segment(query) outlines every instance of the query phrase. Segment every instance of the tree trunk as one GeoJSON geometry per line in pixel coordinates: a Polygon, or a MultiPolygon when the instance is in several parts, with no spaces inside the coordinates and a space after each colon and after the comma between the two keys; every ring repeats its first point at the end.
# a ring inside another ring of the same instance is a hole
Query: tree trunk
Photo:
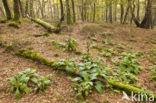
{"type": "Polygon", "coordinates": [[[106,3],[106,22],[108,22],[108,7],[106,3]]]}
{"type": "Polygon", "coordinates": [[[63,2],[64,1],[60,0],[60,4],[61,14],[61,18],[62,16],[64,21],[64,13],[63,2]]]}
{"type": "Polygon", "coordinates": [[[136,18],[134,14],[135,9],[135,5],[134,2],[136,1],[133,0],[132,4],[133,3],[131,6],[131,0],[128,0],[130,7],[131,12],[133,21],[134,21],[138,28],[139,27],[148,29],[153,28],[152,17],[152,0],[147,0],[147,4],[144,18],[142,22],[140,24],[139,22],[136,18]],[[133,9],[132,7],[133,4],[133,9]]]}
{"type": "Polygon", "coordinates": [[[114,14],[114,19],[116,23],[117,20],[117,3],[115,3],[115,7],[114,14]]]}
{"type": "Polygon", "coordinates": [[[95,23],[96,11],[96,4],[94,2],[94,6],[93,19],[93,23],[95,23]]]}
{"type": "Polygon", "coordinates": [[[140,0],[137,0],[137,20],[140,21],[140,0]]]}
{"type": "Polygon", "coordinates": [[[26,0],[25,11],[25,18],[28,13],[29,6],[28,8],[29,4],[29,0],[26,0]]]}
{"type": "Polygon", "coordinates": [[[73,22],[75,23],[76,22],[76,18],[75,9],[75,5],[74,0],[71,0],[72,4],[73,17],[73,22]]]}
{"type": "Polygon", "coordinates": [[[8,4],[7,0],[2,0],[5,10],[7,18],[7,20],[8,20],[12,19],[10,10],[8,4]]]}
{"type": "Polygon", "coordinates": [[[18,0],[19,4],[20,12],[22,17],[24,17],[23,6],[21,2],[21,0],[18,0]]]}
{"type": "Polygon", "coordinates": [[[120,7],[121,11],[120,21],[121,25],[123,22],[124,10],[124,8],[122,0],[121,1],[120,7]]]}
{"type": "Polygon", "coordinates": [[[67,24],[71,24],[71,17],[69,4],[69,0],[66,0],[66,4],[67,16],[67,24]]]}
{"type": "Polygon", "coordinates": [[[109,9],[109,19],[110,23],[113,23],[112,18],[112,1],[110,0],[109,9]]]}
{"type": "Polygon", "coordinates": [[[123,23],[124,25],[126,22],[129,11],[129,4],[128,4],[126,12],[123,23]]]}
{"type": "Polygon", "coordinates": [[[34,10],[33,5],[34,4],[33,0],[30,0],[30,16],[33,17],[34,15],[33,16],[34,13],[33,8],[34,10]]]}
{"type": "Polygon", "coordinates": [[[1,0],[0,2],[0,6],[1,16],[4,17],[5,17],[5,14],[3,10],[3,5],[1,0]]]}
{"type": "Polygon", "coordinates": [[[82,0],[82,2],[81,7],[82,5],[81,12],[81,18],[83,22],[84,20],[84,0],[82,0]]]}
{"type": "Polygon", "coordinates": [[[17,21],[19,20],[20,16],[19,8],[19,4],[18,0],[13,0],[14,2],[14,20],[17,21]]]}

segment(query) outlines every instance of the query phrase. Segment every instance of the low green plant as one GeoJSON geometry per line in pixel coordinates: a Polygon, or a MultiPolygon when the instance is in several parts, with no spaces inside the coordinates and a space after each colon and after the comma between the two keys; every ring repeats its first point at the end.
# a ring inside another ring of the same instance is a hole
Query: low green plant
{"type": "Polygon", "coordinates": [[[64,60],[66,59],[62,59],[56,64],[58,65],[56,65],[58,69],[64,69],[65,67],[66,72],[70,74],[75,73],[77,71],[76,62],[75,64],[75,59],[70,59],[64,60]]]}
{"type": "Polygon", "coordinates": [[[76,52],[77,43],[75,39],[73,38],[69,38],[66,42],[66,43],[59,42],[56,40],[54,40],[52,41],[55,46],[55,48],[59,49],[57,48],[63,48],[64,50],[76,52]]]}
{"type": "Polygon", "coordinates": [[[18,72],[14,77],[8,78],[8,82],[10,85],[10,93],[15,93],[15,98],[18,99],[21,97],[21,93],[25,93],[28,94],[34,90],[43,91],[45,89],[46,89],[47,86],[50,85],[50,81],[49,78],[46,78],[52,76],[50,75],[46,77],[41,77],[37,74],[35,70],[28,69],[24,70],[26,71],[18,72]],[[34,88],[30,88],[32,87],[34,86],[34,88]],[[30,85],[31,83],[31,87],[30,85]]]}
{"type": "Polygon", "coordinates": [[[113,41],[111,40],[102,40],[102,43],[108,45],[114,45],[113,41]]]}
{"type": "Polygon", "coordinates": [[[88,53],[84,53],[79,60],[81,62],[77,63],[76,60],[77,59],[69,59],[65,60],[63,59],[58,62],[57,67],[59,69],[65,69],[67,73],[72,74],[78,74],[79,76],[75,78],[72,79],[73,82],[75,82],[76,92],[77,90],[76,96],[81,99],[82,99],[86,98],[89,94],[90,90],[91,91],[94,87],[96,91],[100,93],[103,93],[103,88],[102,90],[103,85],[101,81],[98,80],[99,77],[104,78],[109,78],[108,73],[109,75],[110,68],[106,68],[103,64],[102,66],[102,60],[100,59],[93,59],[93,57],[88,53]]]}
{"type": "Polygon", "coordinates": [[[156,60],[155,62],[156,58],[156,49],[152,48],[148,51],[149,56],[148,54],[147,59],[154,64],[156,64],[156,60]]]}
{"type": "Polygon", "coordinates": [[[113,34],[113,32],[102,32],[101,35],[105,37],[113,34]]]}
{"type": "Polygon", "coordinates": [[[155,81],[156,81],[156,65],[150,67],[152,74],[150,78],[150,80],[155,81]]]}
{"type": "Polygon", "coordinates": [[[77,43],[75,39],[73,38],[69,38],[65,44],[65,49],[69,51],[76,51],[77,43]]]}
{"type": "Polygon", "coordinates": [[[116,66],[114,69],[116,73],[112,74],[117,77],[114,77],[118,80],[122,81],[126,83],[134,83],[138,80],[137,79],[133,74],[139,74],[141,69],[138,62],[137,62],[136,58],[136,54],[134,54],[123,52],[121,55],[120,59],[113,60],[115,61],[113,62],[117,65],[116,66]]]}
{"type": "Polygon", "coordinates": [[[65,48],[65,44],[62,43],[56,40],[53,40],[52,43],[56,46],[54,47],[58,49],[61,48],[65,48]]]}
{"type": "Polygon", "coordinates": [[[114,49],[103,49],[102,51],[102,55],[105,57],[109,57],[117,53],[114,49]]]}

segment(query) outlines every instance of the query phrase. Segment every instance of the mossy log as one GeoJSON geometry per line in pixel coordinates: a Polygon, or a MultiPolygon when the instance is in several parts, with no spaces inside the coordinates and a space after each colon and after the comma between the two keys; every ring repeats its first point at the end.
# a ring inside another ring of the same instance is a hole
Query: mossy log
{"type": "Polygon", "coordinates": [[[55,27],[44,21],[39,19],[32,19],[31,17],[31,21],[32,21],[42,26],[43,27],[49,32],[59,33],[60,29],[61,28],[55,27]]]}
{"type": "Polygon", "coordinates": [[[31,18],[28,14],[27,17],[27,18],[36,23],[40,25],[45,28],[48,32],[57,33],[59,33],[60,32],[62,28],[61,29],[61,25],[64,19],[63,20],[64,16],[62,17],[56,27],[40,19],[35,19],[31,18]]]}
{"type": "MultiPolygon", "coordinates": [[[[107,82],[109,84],[115,88],[120,89],[118,90],[122,90],[129,94],[131,94],[132,90],[134,94],[135,93],[138,94],[136,93],[141,93],[142,91],[142,89],[138,88],[135,87],[128,84],[122,84],[124,83],[114,81],[110,79],[108,79],[107,82]]],[[[156,102],[156,95],[154,95],[154,99],[156,102]]],[[[151,95],[147,93],[148,97],[149,96],[151,95]]]]}
{"type": "MultiPolygon", "coordinates": [[[[24,50],[20,50],[15,54],[26,57],[27,58],[37,61],[39,61],[39,62],[48,66],[53,67],[56,69],[60,69],[57,67],[57,62],[55,61],[50,61],[45,58],[40,56],[35,52],[24,50]]],[[[109,79],[105,80],[101,80],[101,77],[99,80],[105,83],[106,82],[111,85],[111,86],[120,90],[124,90],[125,92],[130,93],[133,91],[134,93],[138,93],[143,91],[139,88],[137,88],[133,86],[126,84],[120,83],[122,82],[117,82],[113,80],[109,79]]],[[[75,75],[80,76],[78,73],[75,73],[75,75]]],[[[62,67],[61,70],[65,71],[65,67],[64,70],[62,67]]],[[[156,95],[154,95],[155,101],[156,99],[156,95]]],[[[146,95],[151,95],[149,94],[148,94],[146,95]]]]}

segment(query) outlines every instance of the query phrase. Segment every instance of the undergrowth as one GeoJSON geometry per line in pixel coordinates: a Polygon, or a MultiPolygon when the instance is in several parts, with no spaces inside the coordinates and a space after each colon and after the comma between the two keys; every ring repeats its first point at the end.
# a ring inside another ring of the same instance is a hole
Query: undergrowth
{"type": "Polygon", "coordinates": [[[27,69],[25,71],[19,72],[14,76],[8,79],[8,83],[10,84],[10,93],[15,93],[16,100],[17,99],[19,99],[20,98],[22,93],[24,93],[28,94],[34,91],[36,92],[40,92],[45,90],[50,84],[50,79],[51,75],[45,76],[46,77],[40,76],[38,75],[35,70],[27,69]]]}

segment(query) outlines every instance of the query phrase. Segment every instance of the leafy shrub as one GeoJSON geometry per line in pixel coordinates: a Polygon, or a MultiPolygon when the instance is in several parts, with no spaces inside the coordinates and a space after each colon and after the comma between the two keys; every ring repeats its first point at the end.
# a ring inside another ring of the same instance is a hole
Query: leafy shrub
{"type": "Polygon", "coordinates": [[[118,73],[114,73],[115,79],[122,81],[126,83],[134,83],[138,80],[137,79],[133,74],[139,74],[141,69],[139,65],[139,64],[136,59],[136,55],[134,54],[130,54],[130,53],[128,54],[124,52],[121,54],[121,60],[118,59],[113,62],[116,63],[116,67],[114,68],[115,72],[116,72],[118,73]]]}
{"type": "Polygon", "coordinates": [[[47,86],[50,85],[50,81],[48,77],[52,76],[50,75],[45,77],[41,77],[37,74],[35,70],[27,69],[26,70],[22,72],[18,72],[15,76],[8,79],[8,83],[11,85],[10,89],[10,93],[15,93],[16,100],[17,98],[18,100],[21,96],[20,97],[21,93],[25,93],[29,94],[30,92],[34,90],[43,91],[45,89],[46,89],[47,86]],[[33,87],[28,85],[31,85],[29,84],[34,85],[36,86],[32,89],[29,87],[33,87]]]}
{"type": "Polygon", "coordinates": [[[70,39],[69,38],[65,44],[65,49],[69,51],[76,51],[77,43],[75,39],[71,38],[70,39]]]}
{"type": "Polygon", "coordinates": [[[105,57],[109,57],[117,53],[116,52],[114,49],[105,49],[102,51],[102,55],[105,57]]]}
{"type": "Polygon", "coordinates": [[[156,81],[156,65],[152,66],[151,67],[152,76],[150,78],[151,80],[156,81]]]}
{"type": "Polygon", "coordinates": [[[140,70],[140,68],[139,64],[136,59],[136,55],[134,54],[128,53],[128,54],[124,52],[120,55],[122,55],[121,60],[116,64],[118,65],[120,70],[126,72],[126,71],[131,73],[138,74],[139,74],[140,70]]]}
{"type": "Polygon", "coordinates": [[[65,67],[66,72],[70,74],[75,73],[77,71],[76,62],[75,64],[75,59],[70,59],[64,60],[66,59],[61,59],[57,64],[58,69],[63,69],[65,67]]]}
{"type": "Polygon", "coordinates": [[[71,38],[69,38],[65,44],[57,41],[58,40],[54,40],[52,41],[55,46],[55,48],[63,48],[63,49],[68,51],[72,51],[76,52],[77,43],[75,39],[71,38]]]}
{"type": "Polygon", "coordinates": [[[107,45],[114,45],[113,41],[111,40],[102,40],[102,44],[103,43],[107,45]]]}
{"type": "Polygon", "coordinates": [[[65,48],[65,44],[62,43],[57,41],[58,40],[53,40],[52,43],[56,46],[54,47],[58,49],[61,48],[65,48]]]}

